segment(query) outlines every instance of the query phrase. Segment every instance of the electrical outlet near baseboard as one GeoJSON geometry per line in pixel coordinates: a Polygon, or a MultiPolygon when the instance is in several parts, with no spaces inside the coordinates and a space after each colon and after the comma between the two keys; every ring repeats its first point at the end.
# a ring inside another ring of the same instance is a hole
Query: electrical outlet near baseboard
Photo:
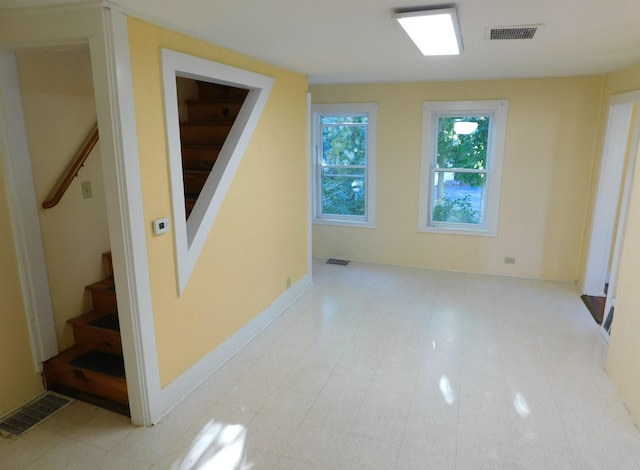
{"type": "Polygon", "coordinates": [[[516,264],[516,258],[514,257],[505,257],[504,260],[504,264],[516,264]]]}

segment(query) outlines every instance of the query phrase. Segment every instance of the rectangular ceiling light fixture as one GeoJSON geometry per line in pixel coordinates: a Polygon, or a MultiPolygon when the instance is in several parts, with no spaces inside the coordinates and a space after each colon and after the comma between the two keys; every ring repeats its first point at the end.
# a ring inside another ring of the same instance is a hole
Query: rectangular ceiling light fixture
{"type": "Polygon", "coordinates": [[[459,55],[462,50],[462,46],[455,8],[446,8],[444,9],[436,9],[402,12],[396,13],[394,16],[424,56],[459,55]]]}

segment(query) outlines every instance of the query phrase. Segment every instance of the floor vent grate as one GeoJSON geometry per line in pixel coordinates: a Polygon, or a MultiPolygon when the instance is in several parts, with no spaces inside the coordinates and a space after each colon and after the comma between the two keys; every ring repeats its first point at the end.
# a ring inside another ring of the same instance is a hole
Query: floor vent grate
{"type": "Polygon", "coordinates": [[[7,438],[17,438],[37,424],[43,421],[53,415],[72,402],[72,400],[50,392],[40,398],[26,405],[19,410],[0,421],[0,436],[7,438]]]}
{"type": "Polygon", "coordinates": [[[346,260],[340,259],[331,258],[326,261],[326,264],[328,264],[344,266],[348,265],[350,262],[350,260],[346,260]]]}

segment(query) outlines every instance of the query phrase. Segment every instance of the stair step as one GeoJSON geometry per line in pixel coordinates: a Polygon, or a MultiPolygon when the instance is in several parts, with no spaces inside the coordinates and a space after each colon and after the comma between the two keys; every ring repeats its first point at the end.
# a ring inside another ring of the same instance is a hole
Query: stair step
{"type": "Polygon", "coordinates": [[[223,145],[182,145],[182,160],[183,168],[195,170],[211,170],[217,159],[222,146],[223,145]]]}
{"type": "Polygon", "coordinates": [[[197,81],[198,91],[200,99],[234,98],[240,98],[244,99],[248,93],[247,89],[233,87],[201,81],[197,81]]]}
{"type": "Polygon", "coordinates": [[[180,127],[181,144],[186,145],[198,144],[201,145],[222,145],[225,141],[233,124],[232,122],[181,122],[180,127]]]}
{"type": "Polygon", "coordinates": [[[86,287],[91,293],[93,305],[93,310],[105,314],[117,314],[117,300],[114,281],[112,278],[108,278],[101,281],[99,281],[86,287]]]}
{"type": "Polygon", "coordinates": [[[186,217],[188,220],[188,218],[194,207],[197,200],[197,198],[190,197],[186,196],[188,197],[185,197],[185,209],[186,217]]]}
{"type": "Polygon", "coordinates": [[[228,99],[212,100],[190,100],[186,101],[188,112],[189,121],[227,121],[234,122],[244,102],[244,98],[236,98],[232,100],[228,99]]]}
{"type": "Polygon", "coordinates": [[[108,277],[113,278],[114,276],[113,266],[112,259],[112,255],[110,251],[108,252],[102,253],[103,260],[106,262],[107,266],[107,272],[108,277]]]}
{"type": "Polygon", "coordinates": [[[73,331],[75,343],[83,346],[88,349],[92,349],[119,356],[123,356],[119,323],[117,315],[92,311],[70,320],[67,323],[73,327],[73,331]]]}
{"type": "Polygon", "coordinates": [[[124,362],[122,357],[88,349],[80,345],[75,345],[46,362],[44,366],[45,379],[48,389],[57,384],[105,398],[121,404],[128,404],[127,388],[125,377],[124,362]]]}
{"type": "Polygon", "coordinates": [[[202,190],[211,171],[201,170],[183,170],[183,177],[184,189],[186,197],[197,198],[202,190]]]}

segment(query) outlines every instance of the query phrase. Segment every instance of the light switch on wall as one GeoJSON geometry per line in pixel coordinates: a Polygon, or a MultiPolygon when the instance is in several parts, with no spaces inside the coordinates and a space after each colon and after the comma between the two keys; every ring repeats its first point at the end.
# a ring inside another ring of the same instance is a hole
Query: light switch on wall
{"type": "Polygon", "coordinates": [[[153,230],[155,235],[160,235],[165,233],[168,232],[169,228],[169,219],[167,218],[161,218],[153,221],[153,230]]]}
{"type": "Polygon", "coordinates": [[[87,199],[92,197],[92,191],[91,182],[89,181],[82,181],[81,184],[82,195],[84,199],[87,199]]]}

